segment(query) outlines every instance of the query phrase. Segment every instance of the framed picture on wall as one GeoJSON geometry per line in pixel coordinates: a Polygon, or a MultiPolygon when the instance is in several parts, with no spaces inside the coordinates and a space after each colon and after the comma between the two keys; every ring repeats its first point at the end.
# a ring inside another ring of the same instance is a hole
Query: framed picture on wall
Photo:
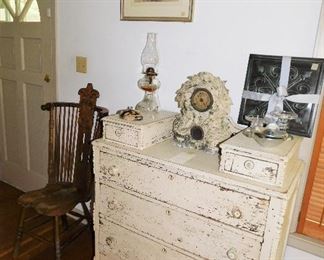
{"type": "Polygon", "coordinates": [[[120,5],[121,20],[142,21],[169,21],[190,22],[192,21],[193,9],[194,0],[121,0],[120,5]]]}

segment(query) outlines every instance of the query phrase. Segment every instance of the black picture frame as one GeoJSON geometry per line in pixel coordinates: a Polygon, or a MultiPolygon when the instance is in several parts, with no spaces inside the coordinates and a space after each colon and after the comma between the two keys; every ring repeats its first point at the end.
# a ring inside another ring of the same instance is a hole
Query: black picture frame
{"type": "MultiPolygon", "coordinates": [[[[250,54],[246,76],[244,90],[262,93],[274,94],[279,84],[282,58],[282,56],[263,55],[255,54],[250,54]]],[[[287,89],[288,95],[299,94],[316,94],[320,95],[322,88],[324,76],[324,59],[312,58],[292,57],[288,85],[287,89]]],[[[298,115],[298,119],[289,122],[289,127],[287,132],[297,135],[307,137],[311,137],[313,132],[314,123],[319,104],[295,103],[284,99],[284,111],[294,111],[298,115]]],[[[264,101],[259,101],[248,99],[242,97],[238,122],[239,124],[248,125],[251,123],[244,118],[248,115],[264,117],[267,110],[268,102],[264,101]]]]}

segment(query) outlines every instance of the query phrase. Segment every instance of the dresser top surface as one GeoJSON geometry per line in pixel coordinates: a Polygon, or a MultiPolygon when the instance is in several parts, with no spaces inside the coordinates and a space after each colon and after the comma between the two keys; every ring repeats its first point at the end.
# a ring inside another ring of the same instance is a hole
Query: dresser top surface
{"type": "Polygon", "coordinates": [[[221,143],[221,148],[235,149],[247,151],[255,154],[257,153],[262,155],[266,157],[272,156],[281,157],[290,157],[290,155],[294,154],[299,147],[300,141],[301,143],[302,138],[297,136],[293,136],[292,140],[287,140],[276,146],[272,147],[266,147],[259,144],[252,138],[246,137],[242,132],[229,139],[222,144],[221,143]]]}
{"type": "MultiPolygon", "coordinates": [[[[282,187],[281,188],[271,185],[263,184],[253,180],[247,180],[239,176],[233,176],[219,171],[219,166],[220,158],[219,154],[215,154],[207,153],[203,151],[189,148],[184,148],[178,147],[172,139],[169,139],[163,142],[142,150],[135,149],[119,145],[115,143],[109,142],[108,142],[101,139],[94,141],[94,145],[104,147],[110,150],[116,149],[130,152],[138,155],[143,156],[157,160],[166,162],[170,164],[182,167],[199,172],[203,172],[201,176],[220,181],[225,181],[230,184],[248,187],[255,191],[262,187],[266,192],[285,193],[289,192],[291,185],[299,178],[293,178],[282,187]]],[[[296,172],[295,177],[296,177],[300,174],[303,164],[300,160],[296,160],[293,170],[296,172]]]]}
{"type": "Polygon", "coordinates": [[[120,118],[121,117],[117,114],[112,115],[108,116],[103,119],[104,122],[111,122],[123,124],[138,126],[146,125],[158,122],[165,119],[170,118],[174,118],[177,113],[176,112],[164,111],[160,111],[157,113],[140,113],[143,115],[143,119],[138,121],[128,121],[124,119],[120,118]]]}

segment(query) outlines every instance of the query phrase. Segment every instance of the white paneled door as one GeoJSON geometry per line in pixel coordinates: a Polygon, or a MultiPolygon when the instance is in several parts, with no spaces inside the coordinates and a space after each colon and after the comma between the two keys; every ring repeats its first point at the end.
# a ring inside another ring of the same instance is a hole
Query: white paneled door
{"type": "Polygon", "coordinates": [[[46,112],[41,111],[40,106],[46,102],[55,100],[56,95],[54,73],[54,12],[54,0],[0,0],[0,179],[26,191],[43,186],[47,181],[47,148],[48,122],[46,112]]]}

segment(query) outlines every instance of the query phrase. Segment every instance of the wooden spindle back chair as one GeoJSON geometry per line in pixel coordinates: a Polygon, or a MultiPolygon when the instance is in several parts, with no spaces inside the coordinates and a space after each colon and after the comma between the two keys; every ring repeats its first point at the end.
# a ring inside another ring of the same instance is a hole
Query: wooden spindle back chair
{"type": "Polygon", "coordinates": [[[49,112],[49,134],[48,157],[48,184],[42,189],[28,192],[19,197],[18,202],[22,208],[14,251],[14,257],[18,256],[20,241],[24,232],[25,212],[25,208],[34,208],[38,214],[54,217],[54,238],[56,255],[56,259],[60,259],[61,255],[61,248],[59,226],[59,216],[66,223],[66,214],[71,213],[79,217],[79,222],[86,218],[88,225],[92,228],[92,217],[85,203],[91,199],[93,188],[93,165],[91,140],[102,137],[102,129],[101,118],[108,115],[108,110],[104,108],[96,106],[96,101],[99,96],[99,92],[93,89],[92,84],[89,83],[86,88],[79,89],[80,103],[57,102],[44,104],[41,109],[49,112]],[[73,208],[80,202],[85,214],[72,213],[73,208]]]}

